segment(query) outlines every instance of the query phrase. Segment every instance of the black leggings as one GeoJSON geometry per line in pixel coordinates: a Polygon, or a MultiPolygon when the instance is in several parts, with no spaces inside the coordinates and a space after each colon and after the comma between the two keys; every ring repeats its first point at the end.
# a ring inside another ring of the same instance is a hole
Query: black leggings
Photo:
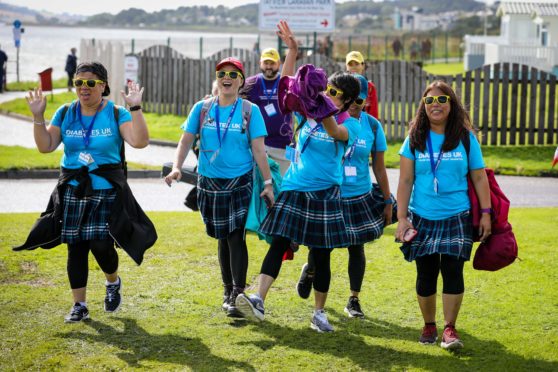
{"type": "MultiPolygon", "coordinates": [[[[332,249],[310,249],[309,256],[309,267],[313,268],[314,276],[313,287],[316,291],[323,292],[328,292],[331,278],[330,261],[330,257],[332,249]]],[[[282,263],[282,259],[284,254],[290,246],[290,240],[283,237],[274,237],[262,264],[260,273],[273,277],[275,280],[278,276],[282,263]]]]}
{"type": "Polygon", "coordinates": [[[68,251],[67,270],[70,283],[72,289],[82,288],[87,286],[88,274],[88,259],[89,251],[91,251],[103,272],[107,274],[112,274],[116,272],[118,268],[118,255],[114,247],[114,243],[111,238],[106,240],[97,240],[83,241],[76,243],[68,244],[68,251]]]}
{"type": "MultiPolygon", "coordinates": [[[[366,263],[365,260],[364,245],[353,245],[348,247],[349,258],[348,263],[348,271],[350,282],[350,290],[356,292],[360,292],[363,281],[365,270],[366,263]]],[[[310,249],[308,255],[308,272],[312,274],[315,270],[315,260],[312,252],[316,250],[310,249]]]]}
{"type": "Polygon", "coordinates": [[[223,284],[227,287],[236,287],[239,292],[243,292],[246,285],[246,279],[248,264],[248,252],[243,229],[236,229],[225,239],[218,239],[218,254],[223,284]]]}
{"type": "Polygon", "coordinates": [[[437,293],[437,280],[439,272],[441,271],[443,280],[443,294],[462,294],[464,291],[464,282],[463,275],[464,259],[453,256],[442,254],[434,254],[415,258],[417,270],[416,290],[418,295],[422,297],[427,297],[437,293]]]}

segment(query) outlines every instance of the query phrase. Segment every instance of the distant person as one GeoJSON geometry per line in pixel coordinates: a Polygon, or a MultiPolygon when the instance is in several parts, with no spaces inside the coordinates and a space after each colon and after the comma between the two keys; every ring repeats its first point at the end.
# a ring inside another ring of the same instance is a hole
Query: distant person
{"type": "Polygon", "coordinates": [[[71,54],[68,55],[66,60],[65,71],[67,72],[68,76],[68,84],[67,82],[68,91],[70,92],[72,91],[73,83],[73,79],[76,72],[77,64],[77,58],[76,54],[77,50],[76,48],[71,48],[71,54]]]}
{"type": "Polygon", "coordinates": [[[420,46],[416,39],[414,39],[411,44],[410,49],[410,57],[411,61],[416,61],[418,57],[420,50],[420,46]]]}
{"type": "Polygon", "coordinates": [[[259,55],[260,53],[260,46],[259,42],[255,42],[252,49],[253,52],[259,55]]]}
{"type": "Polygon", "coordinates": [[[6,53],[0,48],[0,93],[3,93],[5,89],[6,85],[6,72],[7,62],[8,58],[6,53]]]}
{"type": "Polygon", "coordinates": [[[402,50],[403,46],[399,38],[397,38],[393,41],[392,46],[392,47],[395,58],[399,58],[401,50],[402,50]]]}
{"type": "Polygon", "coordinates": [[[431,50],[432,45],[429,39],[427,39],[421,43],[421,56],[423,60],[429,59],[430,58],[431,50]]]}
{"type": "Polygon", "coordinates": [[[280,76],[279,69],[281,64],[279,54],[277,50],[273,48],[268,48],[263,50],[260,59],[260,68],[261,72],[256,75],[248,77],[245,85],[241,90],[240,95],[258,106],[263,116],[268,135],[265,139],[265,145],[268,156],[278,163],[280,167],[280,172],[283,177],[291,163],[285,157],[285,150],[291,141],[292,132],[290,124],[290,116],[282,114],[279,109],[277,92],[280,76]]]}
{"type": "MultiPolygon", "coordinates": [[[[364,76],[366,66],[364,62],[364,58],[362,54],[358,51],[350,51],[346,56],[346,70],[351,73],[362,75],[364,76]]],[[[368,114],[372,116],[377,119],[379,114],[378,111],[378,101],[376,88],[373,82],[369,81],[368,88],[368,95],[364,111],[368,114]]]]}

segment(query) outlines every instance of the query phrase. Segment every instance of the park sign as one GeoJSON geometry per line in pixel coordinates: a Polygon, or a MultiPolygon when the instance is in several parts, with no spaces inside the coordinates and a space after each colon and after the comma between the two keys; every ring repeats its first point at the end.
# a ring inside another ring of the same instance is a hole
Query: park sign
{"type": "Polygon", "coordinates": [[[335,0],[260,0],[259,9],[259,27],[260,31],[276,31],[279,20],[287,20],[292,31],[313,32],[333,32],[335,29],[335,0]]]}

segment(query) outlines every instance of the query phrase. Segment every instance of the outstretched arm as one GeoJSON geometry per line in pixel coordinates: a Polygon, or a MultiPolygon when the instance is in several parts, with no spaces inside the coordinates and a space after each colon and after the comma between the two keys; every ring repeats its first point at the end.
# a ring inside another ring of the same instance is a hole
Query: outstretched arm
{"type": "Polygon", "coordinates": [[[287,22],[285,20],[281,20],[277,26],[278,30],[276,33],[287,46],[288,48],[287,54],[285,60],[283,64],[281,75],[284,76],[293,76],[295,72],[296,60],[297,55],[298,51],[298,45],[293,33],[290,29],[287,22]]]}

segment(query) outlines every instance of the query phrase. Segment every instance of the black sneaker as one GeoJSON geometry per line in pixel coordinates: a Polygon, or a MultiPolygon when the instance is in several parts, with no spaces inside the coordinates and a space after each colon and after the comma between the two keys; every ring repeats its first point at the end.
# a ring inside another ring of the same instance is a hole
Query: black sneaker
{"type": "Polygon", "coordinates": [[[229,298],[227,313],[228,318],[229,317],[236,318],[244,318],[243,314],[239,311],[236,305],[236,299],[237,297],[241,292],[238,291],[233,289],[233,290],[229,298]]]}
{"type": "Polygon", "coordinates": [[[120,307],[122,300],[120,292],[122,287],[122,281],[120,277],[118,277],[118,284],[110,284],[106,285],[106,295],[104,303],[104,308],[106,312],[113,312],[117,311],[120,307]]]}
{"type": "Polygon", "coordinates": [[[225,285],[224,290],[223,298],[222,309],[223,311],[227,312],[229,308],[230,304],[230,298],[232,290],[233,289],[225,285]]]}
{"type": "Polygon", "coordinates": [[[70,314],[67,315],[64,319],[65,323],[76,323],[81,321],[85,321],[90,319],[88,310],[86,306],[83,306],[79,303],[75,303],[72,308],[70,314]]]}
{"type": "Polygon", "coordinates": [[[344,312],[348,314],[349,317],[353,318],[355,317],[361,318],[365,317],[361,309],[358,297],[351,296],[344,310],[344,312]]]}
{"type": "Polygon", "coordinates": [[[306,300],[310,295],[312,289],[313,281],[313,275],[311,276],[308,275],[308,263],[305,263],[302,268],[299,280],[296,287],[297,292],[300,297],[306,300]]]}

